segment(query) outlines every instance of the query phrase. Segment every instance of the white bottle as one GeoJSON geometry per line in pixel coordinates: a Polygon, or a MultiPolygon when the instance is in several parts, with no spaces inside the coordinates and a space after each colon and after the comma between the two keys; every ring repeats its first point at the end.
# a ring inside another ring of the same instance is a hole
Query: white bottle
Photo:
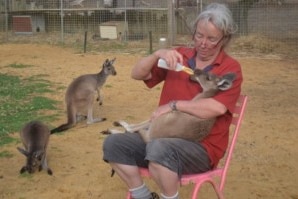
{"type": "Polygon", "coordinates": [[[162,37],[162,38],[159,39],[159,49],[163,49],[168,47],[167,44],[167,39],[162,37]]]}

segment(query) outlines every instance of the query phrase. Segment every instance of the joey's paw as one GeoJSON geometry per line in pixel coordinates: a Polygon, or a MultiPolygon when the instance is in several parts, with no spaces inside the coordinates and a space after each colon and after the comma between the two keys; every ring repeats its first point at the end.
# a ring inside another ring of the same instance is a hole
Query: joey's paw
{"type": "Polygon", "coordinates": [[[104,135],[108,135],[111,134],[110,130],[109,129],[99,132],[104,135]]]}
{"type": "Polygon", "coordinates": [[[122,126],[119,121],[114,121],[113,124],[115,126],[122,126]]]}
{"type": "Polygon", "coordinates": [[[97,96],[96,101],[98,101],[100,106],[104,103],[101,101],[99,97],[98,98],[97,96]]]}
{"type": "Polygon", "coordinates": [[[154,199],[159,199],[159,197],[157,193],[153,192],[151,194],[151,198],[154,199]]]}
{"type": "Polygon", "coordinates": [[[53,175],[53,174],[52,170],[48,168],[47,171],[48,175],[53,175]]]}
{"type": "Polygon", "coordinates": [[[25,166],[21,168],[19,172],[21,174],[22,174],[27,171],[27,168],[25,166]]]}

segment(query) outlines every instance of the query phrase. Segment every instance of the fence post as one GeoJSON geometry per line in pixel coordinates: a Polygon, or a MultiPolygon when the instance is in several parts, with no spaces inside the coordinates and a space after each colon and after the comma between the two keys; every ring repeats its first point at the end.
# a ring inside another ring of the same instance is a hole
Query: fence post
{"type": "Polygon", "coordinates": [[[5,8],[4,7],[5,10],[5,24],[6,38],[7,42],[8,40],[8,0],[5,0],[5,6],[4,4],[5,8]]]}
{"type": "Polygon", "coordinates": [[[174,7],[175,0],[168,0],[168,43],[171,47],[174,42],[175,42],[176,32],[175,14],[175,5],[174,7]]]}
{"type": "Polygon", "coordinates": [[[84,40],[84,53],[86,53],[87,39],[87,31],[85,31],[84,40]]]}
{"type": "Polygon", "coordinates": [[[152,42],[152,31],[149,31],[149,47],[150,45],[149,49],[149,53],[152,54],[153,50],[152,45],[153,40],[152,42]]]}
{"type": "Polygon", "coordinates": [[[63,0],[60,0],[60,9],[61,23],[61,43],[64,44],[64,19],[63,4],[63,0]]]}

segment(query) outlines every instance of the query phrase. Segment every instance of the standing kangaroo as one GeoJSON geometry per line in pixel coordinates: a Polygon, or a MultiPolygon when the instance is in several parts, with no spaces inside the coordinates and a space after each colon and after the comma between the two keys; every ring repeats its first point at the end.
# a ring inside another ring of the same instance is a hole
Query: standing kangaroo
{"type": "Polygon", "coordinates": [[[79,118],[79,112],[87,110],[87,124],[90,124],[106,120],[106,118],[93,118],[93,104],[96,91],[97,93],[97,101],[99,101],[99,105],[102,105],[102,97],[100,94],[100,90],[106,81],[108,76],[111,75],[115,76],[117,74],[113,64],[116,58],[111,60],[107,59],[104,63],[100,72],[96,74],[88,74],[80,76],[73,80],[71,84],[68,86],[65,97],[65,101],[67,106],[67,123],[63,124],[56,128],[51,130],[51,134],[58,132],[64,131],[71,128],[78,122],[79,118]]]}
{"type": "Polygon", "coordinates": [[[20,133],[21,140],[23,144],[25,149],[18,147],[17,148],[22,154],[26,156],[27,160],[27,161],[26,165],[21,168],[20,172],[21,174],[25,172],[27,170],[29,174],[33,173],[38,169],[40,172],[42,169],[46,169],[48,174],[52,176],[52,170],[48,167],[46,157],[46,153],[47,147],[49,140],[50,135],[50,131],[47,126],[42,123],[38,121],[32,121],[28,123],[22,128],[22,129],[20,133]]]}
{"type": "MultiPolygon", "coordinates": [[[[114,122],[114,126],[120,126],[124,128],[127,132],[136,132],[140,134],[142,138],[146,143],[156,138],[183,138],[183,139],[199,141],[206,137],[210,131],[216,119],[217,118],[207,119],[202,119],[190,114],[184,112],[176,111],[172,111],[161,115],[153,120],[147,120],[141,123],[137,124],[129,124],[124,121],[118,121],[114,122]]],[[[215,75],[210,73],[204,72],[200,69],[196,69],[193,75],[190,76],[191,80],[198,82],[201,86],[203,90],[202,93],[197,94],[192,100],[196,101],[197,100],[203,98],[208,98],[214,96],[217,92],[226,90],[230,89],[234,80],[236,75],[234,73],[230,73],[226,74],[221,77],[215,75]]],[[[102,134],[120,133],[119,130],[108,129],[107,131],[103,131],[102,134]]]]}

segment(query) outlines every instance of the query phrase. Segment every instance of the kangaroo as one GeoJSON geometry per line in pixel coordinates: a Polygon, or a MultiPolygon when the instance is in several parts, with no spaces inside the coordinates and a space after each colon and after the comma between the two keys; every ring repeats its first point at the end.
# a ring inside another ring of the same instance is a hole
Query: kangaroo
{"type": "MultiPolygon", "coordinates": [[[[206,119],[202,119],[190,114],[178,111],[172,111],[167,113],[166,113],[153,120],[147,120],[138,124],[129,124],[124,121],[115,121],[113,126],[120,126],[124,128],[126,132],[136,132],[140,134],[142,138],[146,143],[152,140],[152,139],[169,137],[174,138],[183,138],[183,139],[199,141],[206,137],[210,131],[216,119],[217,118],[206,119]]],[[[228,73],[220,77],[210,73],[204,72],[200,69],[196,69],[193,75],[189,76],[191,80],[199,83],[203,89],[202,93],[197,94],[192,100],[196,101],[202,98],[208,98],[213,96],[220,91],[222,91],[230,89],[234,80],[236,76],[234,73],[228,73]]],[[[113,129],[107,129],[109,130],[101,132],[104,134],[121,133],[121,131],[113,129]]]]}
{"type": "Polygon", "coordinates": [[[52,170],[48,167],[46,157],[46,153],[47,147],[49,140],[50,135],[50,131],[47,126],[42,123],[43,122],[35,121],[31,121],[24,126],[20,132],[20,137],[25,149],[18,147],[17,148],[19,152],[26,156],[27,160],[26,165],[21,168],[20,173],[21,174],[27,171],[31,174],[35,172],[38,169],[40,172],[42,169],[46,169],[48,174],[51,175],[53,174],[52,170]]]}
{"type": "Polygon", "coordinates": [[[68,86],[65,97],[65,101],[67,106],[67,123],[63,124],[58,127],[51,130],[51,134],[64,131],[69,129],[76,125],[80,118],[79,111],[87,110],[87,124],[90,124],[98,122],[105,121],[107,118],[93,118],[93,104],[96,91],[97,93],[97,101],[99,101],[99,105],[102,105],[103,101],[103,98],[99,91],[106,81],[108,76],[111,75],[115,76],[117,73],[113,65],[116,58],[111,60],[107,59],[104,63],[100,72],[96,74],[88,74],[80,76],[73,80],[71,84],[68,86]]]}

